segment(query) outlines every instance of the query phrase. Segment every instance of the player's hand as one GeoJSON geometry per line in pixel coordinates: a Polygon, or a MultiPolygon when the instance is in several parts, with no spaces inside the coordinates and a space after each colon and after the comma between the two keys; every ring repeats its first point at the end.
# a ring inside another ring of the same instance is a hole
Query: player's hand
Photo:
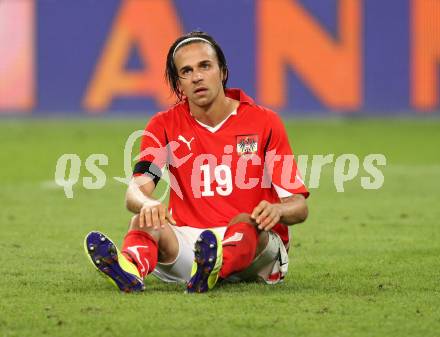
{"type": "Polygon", "coordinates": [[[140,224],[140,228],[146,227],[147,228],[153,228],[154,230],[158,230],[164,228],[168,222],[174,225],[177,223],[169,212],[167,207],[163,204],[153,205],[149,205],[145,204],[141,209],[139,215],[140,224]]]}
{"type": "Polygon", "coordinates": [[[250,217],[257,223],[258,229],[262,230],[267,231],[271,230],[280,220],[282,216],[282,210],[279,204],[272,204],[265,200],[263,200],[255,207],[250,217]]]}

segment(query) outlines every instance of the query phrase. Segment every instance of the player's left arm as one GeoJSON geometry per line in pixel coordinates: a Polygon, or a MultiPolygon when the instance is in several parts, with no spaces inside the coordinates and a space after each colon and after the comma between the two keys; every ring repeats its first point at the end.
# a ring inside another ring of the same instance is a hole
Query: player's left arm
{"type": "Polygon", "coordinates": [[[263,199],[254,209],[250,217],[257,223],[259,229],[267,231],[271,230],[276,224],[280,222],[287,225],[291,225],[303,222],[305,221],[308,215],[308,206],[305,197],[301,194],[297,194],[280,199],[281,203],[271,203],[263,199]]]}

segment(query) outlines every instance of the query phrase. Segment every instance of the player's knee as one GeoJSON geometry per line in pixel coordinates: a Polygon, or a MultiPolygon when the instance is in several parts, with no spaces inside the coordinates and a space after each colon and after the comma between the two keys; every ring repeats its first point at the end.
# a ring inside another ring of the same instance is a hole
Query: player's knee
{"type": "MultiPolygon", "coordinates": [[[[228,227],[230,227],[236,224],[241,223],[245,223],[250,224],[255,227],[257,227],[257,225],[254,219],[252,219],[250,214],[246,213],[241,213],[232,218],[228,225],[228,227]]],[[[255,256],[258,256],[266,247],[269,241],[269,236],[268,232],[262,231],[261,231],[257,229],[258,237],[258,239],[255,256]]]]}
{"type": "Polygon", "coordinates": [[[140,216],[141,215],[137,214],[131,218],[129,225],[128,231],[142,231],[147,233],[153,237],[156,242],[158,242],[164,232],[164,230],[156,230],[150,227],[149,228],[143,227],[140,226],[140,216]]]}
{"type": "Polygon", "coordinates": [[[229,226],[231,226],[238,223],[248,223],[254,225],[256,225],[255,221],[252,219],[250,214],[246,213],[242,213],[238,214],[231,219],[228,225],[229,226]]]}
{"type": "Polygon", "coordinates": [[[131,218],[129,225],[129,230],[140,230],[140,221],[139,219],[140,217],[138,213],[131,218]]]}

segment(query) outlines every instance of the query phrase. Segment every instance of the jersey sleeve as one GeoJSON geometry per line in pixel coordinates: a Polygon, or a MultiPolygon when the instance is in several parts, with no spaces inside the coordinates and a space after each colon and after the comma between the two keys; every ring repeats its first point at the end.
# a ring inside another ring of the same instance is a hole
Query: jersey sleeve
{"type": "Polygon", "coordinates": [[[140,147],[139,159],[138,160],[133,171],[133,176],[138,176],[144,174],[149,175],[157,185],[162,175],[162,169],[167,165],[168,161],[167,139],[166,130],[160,114],[155,116],[150,120],[145,129],[142,136],[140,147]]]}
{"type": "Polygon", "coordinates": [[[273,112],[269,112],[270,115],[269,120],[270,124],[264,152],[265,160],[265,176],[266,182],[271,184],[280,198],[295,194],[301,194],[307,198],[309,194],[299,171],[283,124],[279,116],[273,112]]]}

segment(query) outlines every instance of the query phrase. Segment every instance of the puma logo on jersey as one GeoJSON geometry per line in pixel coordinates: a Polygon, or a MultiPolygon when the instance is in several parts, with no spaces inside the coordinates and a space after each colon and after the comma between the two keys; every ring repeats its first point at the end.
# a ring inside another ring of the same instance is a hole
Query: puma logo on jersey
{"type": "Polygon", "coordinates": [[[179,135],[178,137],[178,141],[179,140],[185,143],[188,147],[191,152],[191,143],[194,139],[194,137],[193,137],[188,141],[181,135],[179,135]]]}

